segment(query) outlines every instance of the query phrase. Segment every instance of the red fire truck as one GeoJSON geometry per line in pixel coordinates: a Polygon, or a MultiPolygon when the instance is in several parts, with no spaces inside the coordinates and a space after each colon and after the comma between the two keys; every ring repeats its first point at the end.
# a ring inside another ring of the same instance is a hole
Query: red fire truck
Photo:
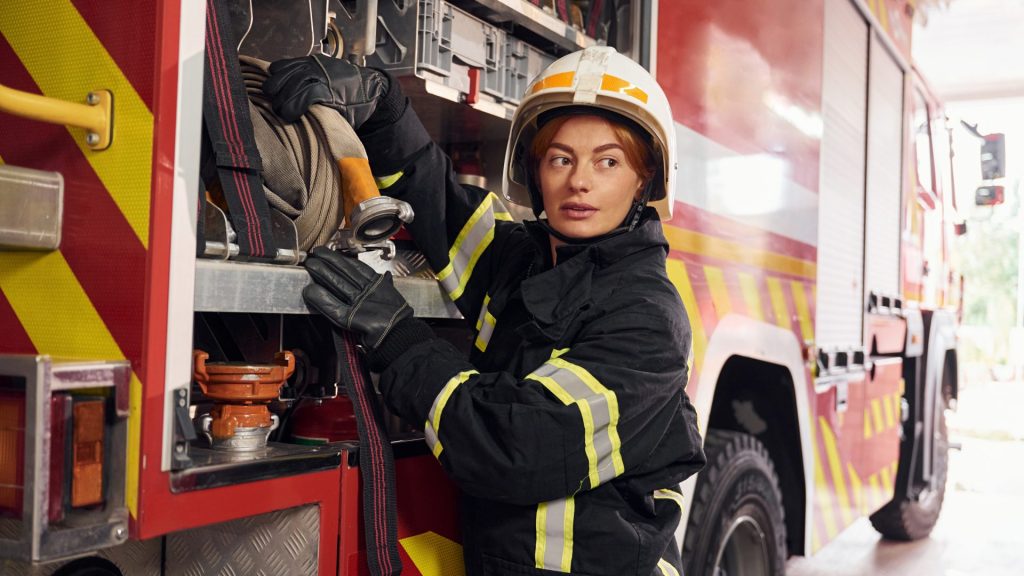
{"type": "MultiPolygon", "coordinates": [[[[680,175],[674,217],[663,225],[671,247],[668,271],[686,306],[694,334],[689,394],[698,410],[709,464],[683,486],[684,520],[679,529],[688,574],[780,574],[789,555],[812,555],[863,515],[887,538],[912,539],[928,536],[942,506],[947,463],[944,412],[957,397],[956,333],[961,281],[950,265],[951,238],[962,231],[952,188],[950,139],[943,110],[909,60],[914,0],[582,0],[226,0],[239,53],[269,59],[319,51],[388,69],[399,79],[432,136],[449,150],[464,179],[498,189],[511,114],[535,73],[559,56],[592,44],[611,44],[657,74],[675,113],[680,175]]],[[[0,11],[0,440],[0,572],[7,574],[361,574],[367,571],[351,410],[336,388],[318,322],[298,295],[307,281],[293,233],[283,230],[269,264],[247,261],[231,221],[205,198],[199,184],[208,7],[204,1],[11,0],[0,11]],[[289,350],[295,374],[266,397],[277,434],[254,450],[212,446],[201,436],[216,427],[202,418],[214,394],[194,377],[204,360],[201,348],[226,371],[235,363],[272,364],[276,353],[289,350]]],[[[397,477],[400,553],[406,574],[462,574],[456,491],[409,424],[391,422],[397,477]]],[[[471,342],[454,307],[430,274],[405,255],[397,284],[420,315],[457,341],[471,342]]]]}

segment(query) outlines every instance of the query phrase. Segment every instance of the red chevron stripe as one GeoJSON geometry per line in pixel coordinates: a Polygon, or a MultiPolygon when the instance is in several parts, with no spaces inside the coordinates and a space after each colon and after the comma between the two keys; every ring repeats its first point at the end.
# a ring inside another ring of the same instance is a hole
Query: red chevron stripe
{"type": "Polygon", "coordinates": [[[107,0],[103,1],[89,0],[71,0],[73,4],[150,110],[153,110],[154,86],[154,70],[155,44],[152,40],[156,35],[156,3],[127,0],[107,0]],[[116,12],[117,18],[109,17],[112,12],[116,12]],[[116,3],[116,9],[111,7],[116,3]]]}
{"type": "MultiPolygon", "coordinates": [[[[5,138],[0,139],[0,155],[8,164],[61,172],[65,180],[64,217],[61,251],[88,296],[122,351],[137,371],[140,365],[142,346],[146,251],[95,172],[64,127],[7,116],[5,120],[5,138]]],[[[0,36],[0,76],[9,87],[35,93],[41,92],[4,38],[0,36]]]]}
{"type": "Polygon", "coordinates": [[[37,351],[24,329],[6,297],[0,290],[0,332],[3,336],[0,340],[0,353],[11,354],[36,354],[37,351]]]}

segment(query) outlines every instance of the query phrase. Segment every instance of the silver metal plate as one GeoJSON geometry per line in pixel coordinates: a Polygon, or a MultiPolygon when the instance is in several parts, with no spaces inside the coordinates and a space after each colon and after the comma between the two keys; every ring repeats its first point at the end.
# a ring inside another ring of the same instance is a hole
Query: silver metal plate
{"type": "Polygon", "coordinates": [[[320,521],[319,508],[314,504],[167,535],[166,557],[166,576],[240,575],[253,576],[313,576],[317,575],[320,521]]]}

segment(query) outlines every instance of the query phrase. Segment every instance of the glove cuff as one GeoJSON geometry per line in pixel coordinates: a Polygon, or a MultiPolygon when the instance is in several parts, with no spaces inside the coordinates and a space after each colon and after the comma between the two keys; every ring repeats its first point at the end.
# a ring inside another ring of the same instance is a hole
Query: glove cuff
{"type": "Polygon", "coordinates": [[[433,330],[423,321],[414,317],[408,317],[398,322],[387,334],[381,344],[374,349],[366,351],[367,360],[371,370],[375,372],[381,372],[399,357],[415,345],[436,338],[433,330]]]}
{"type": "Polygon", "coordinates": [[[394,123],[402,116],[407,104],[407,99],[401,90],[398,80],[385,71],[377,69],[372,69],[382,75],[387,84],[387,89],[384,95],[380,97],[373,112],[367,120],[361,125],[357,131],[360,135],[372,133],[376,130],[394,123]]]}

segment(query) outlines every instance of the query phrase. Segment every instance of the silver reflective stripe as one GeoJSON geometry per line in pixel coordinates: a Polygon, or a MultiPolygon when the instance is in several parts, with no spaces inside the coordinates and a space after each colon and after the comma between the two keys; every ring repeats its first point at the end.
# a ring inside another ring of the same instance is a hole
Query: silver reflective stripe
{"type": "Polygon", "coordinates": [[[544,569],[566,573],[570,571],[572,562],[573,542],[573,527],[575,511],[575,505],[574,498],[570,496],[564,499],[547,502],[539,504],[537,508],[536,524],[535,568],[544,569]]]}
{"type": "Polygon", "coordinates": [[[679,573],[673,565],[667,561],[663,559],[659,559],[658,566],[660,573],[664,576],[680,576],[679,573]]]}
{"type": "Polygon", "coordinates": [[[424,426],[424,433],[427,443],[435,457],[439,457],[444,448],[439,439],[439,432],[442,413],[446,404],[458,386],[479,372],[473,370],[462,372],[450,379],[435,398],[429,413],[429,418],[424,426]]]}
{"type": "Polygon", "coordinates": [[[489,312],[488,307],[490,299],[488,294],[484,299],[480,314],[476,325],[476,329],[478,333],[475,341],[475,345],[481,352],[485,351],[494,330],[496,322],[495,317],[489,312]]]}
{"type": "Polygon", "coordinates": [[[592,488],[623,473],[624,469],[620,451],[620,441],[617,430],[619,415],[617,398],[613,392],[605,387],[584,368],[560,358],[568,350],[556,350],[551,359],[527,377],[541,383],[566,405],[576,403],[583,419],[585,438],[585,450],[588,460],[588,477],[592,488]]]}
{"type": "Polygon", "coordinates": [[[489,193],[483,200],[467,221],[449,249],[449,264],[437,274],[438,279],[453,301],[458,299],[463,293],[475,266],[484,251],[493,240],[496,220],[512,221],[511,217],[495,194],[489,193]]]}

